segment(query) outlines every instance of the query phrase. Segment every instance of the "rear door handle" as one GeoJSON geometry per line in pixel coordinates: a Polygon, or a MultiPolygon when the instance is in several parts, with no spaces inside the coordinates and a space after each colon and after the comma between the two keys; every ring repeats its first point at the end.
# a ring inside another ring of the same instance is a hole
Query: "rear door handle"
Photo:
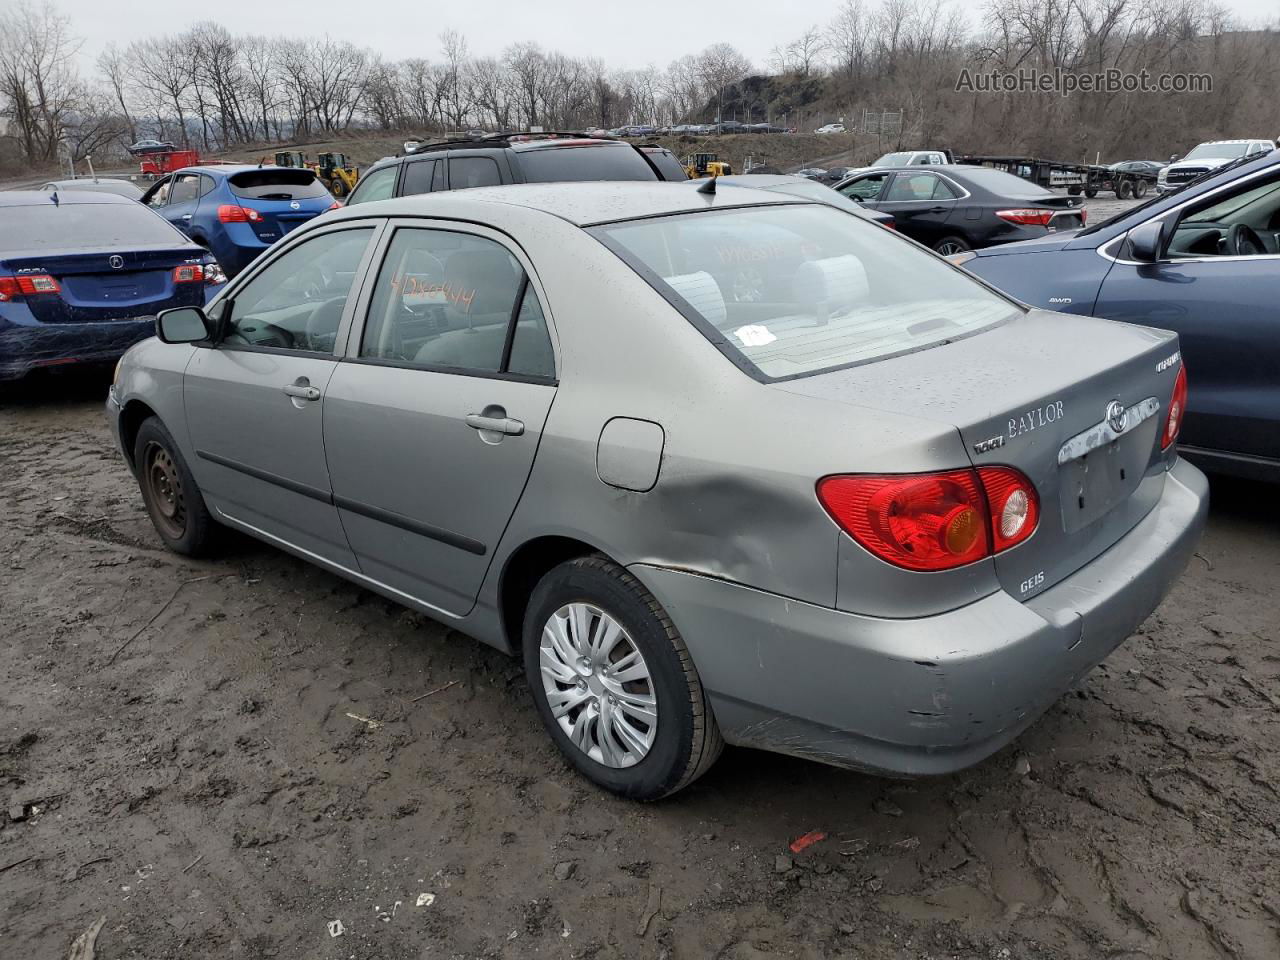
{"type": "Polygon", "coordinates": [[[188,221],[192,219],[192,215],[190,214],[186,214],[181,217],[184,221],[188,221]]]}
{"type": "Polygon", "coordinates": [[[523,422],[512,418],[488,417],[478,414],[467,414],[464,419],[468,426],[479,431],[497,433],[512,436],[519,436],[524,434],[525,426],[523,422]]]}
{"type": "Polygon", "coordinates": [[[935,206],[930,208],[929,212],[934,213],[941,213],[946,211],[948,209],[944,206],[935,206]]]}
{"type": "Polygon", "coordinates": [[[289,396],[295,398],[310,401],[320,400],[321,392],[318,388],[307,384],[294,383],[292,384],[287,384],[282,388],[284,393],[289,396]]]}

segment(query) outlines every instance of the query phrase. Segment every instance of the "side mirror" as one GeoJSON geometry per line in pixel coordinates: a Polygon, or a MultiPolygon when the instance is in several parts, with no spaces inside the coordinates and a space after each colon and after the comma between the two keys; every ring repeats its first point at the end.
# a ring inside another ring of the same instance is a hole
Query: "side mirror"
{"type": "Polygon", "coordinates": [[[1170,163],[1175,162],[1180,159],[1180,156],[1176,154],[1170,156],[1170,163]]]}
{"type": "Polygon", "coordinates": [[[156,335],[162,342],[172,344],[191,343],[209,339],[209,323],[201,308],[188,306],[169,309],[159,313],[156,319],[156,335]]]}
{"type": "Polygon", "coordinates": [[[1164,222],[1160,220],[1152,220],[1134,228],[1129,232],[1128,239],[1131,258],[1137,261],[1147,263],[1152,263],[1158,260],[1162,252],[1164,231],[1164,222]]]}

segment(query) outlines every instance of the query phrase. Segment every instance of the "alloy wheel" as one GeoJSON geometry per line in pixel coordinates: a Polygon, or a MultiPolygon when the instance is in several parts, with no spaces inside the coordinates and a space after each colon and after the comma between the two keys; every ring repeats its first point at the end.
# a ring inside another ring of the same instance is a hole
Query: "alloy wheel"
{"type": "Polygon", "coordinates": [[[539,662],[545,696],[556,723],[574,745],[593,760],[607,767],[626,768],[641,762],[653,746],[658,721],[657,704],[651,674],[641,652],[622,625],[598,606],[576,601],[561,607],[543,624],[539,652],[539,662]]]}

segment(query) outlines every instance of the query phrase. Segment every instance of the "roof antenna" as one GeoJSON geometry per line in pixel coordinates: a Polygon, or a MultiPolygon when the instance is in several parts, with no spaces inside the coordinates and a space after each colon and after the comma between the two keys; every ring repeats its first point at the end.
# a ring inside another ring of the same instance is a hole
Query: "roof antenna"
{"type": "Polygon", "coordinates": [[[59,206],[59,200],[58,195],[56,189],[52,191],[50,197],[52,202],[55,206],[59,206]]]}
{"type": "Polygon", "coordinates": [[[697,192],[710,196],[714,196],[716,193],[716,176],[712,175],[704,184],[697,188],[697,192]]]}

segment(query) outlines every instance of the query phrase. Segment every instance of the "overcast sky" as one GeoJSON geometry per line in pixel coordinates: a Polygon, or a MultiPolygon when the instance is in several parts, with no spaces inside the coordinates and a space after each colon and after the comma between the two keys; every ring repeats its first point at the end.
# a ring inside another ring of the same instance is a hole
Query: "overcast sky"
{"type": "MultiPolygon", "coordinates": [[[[831,19],[839,5],[838,0],[816,3],[788,3],[781,0],[733,0],[729,5],[688,0],[475,0],[365,4],[336,0],[284,3],[255,0],[220,0],[210,5],[160,4],[123,0],[104,6],[101,0],[54,0],[55,6],[70,17],[77,32],[86,39],[81,53],[88,67],[107,43],[125,44],[141,35],[178,32],[199,19],[219,19],[231,32],[297,37],[330,34],[376,50],[389,60],[415,56],[433,59],[439,54],[437,35],[448,27],[464,34],[474,55],[498,54],[509,44],[525,39],[576,56],[597,56],[619,69],[660,65],[719,41],[728,41],[764,67],[774,46],[799,34],[812,23],[831,19]]],[[[1259,23],[1280,21],[1279,0],[1220,0],[1242,18],[1259,23]]],[[[952,0],[973,18],[982,0],[952,0]]]]}

